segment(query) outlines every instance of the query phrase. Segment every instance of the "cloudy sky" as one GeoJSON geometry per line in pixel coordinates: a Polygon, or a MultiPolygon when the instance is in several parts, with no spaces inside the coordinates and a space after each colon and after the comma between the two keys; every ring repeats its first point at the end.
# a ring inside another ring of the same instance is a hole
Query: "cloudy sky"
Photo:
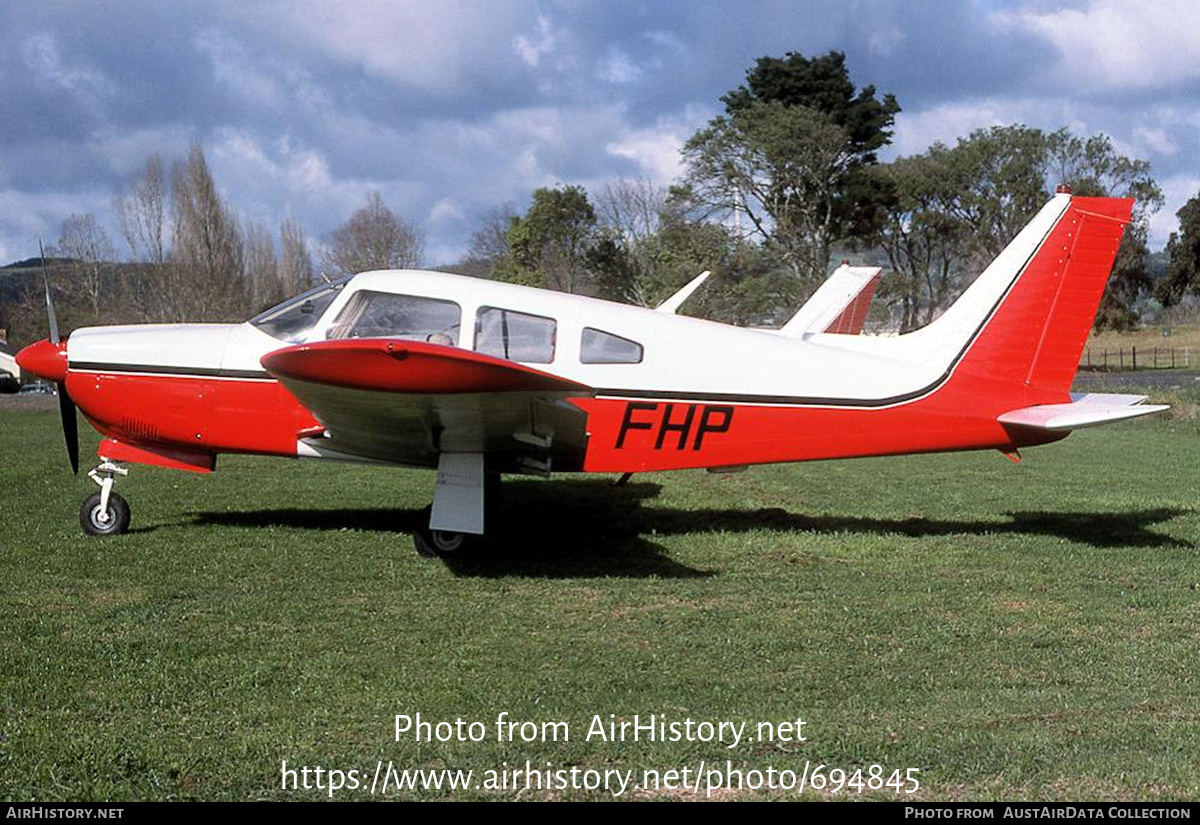
{"type": "Polygon", "coordinates": [[[667,182],[677,174],[679,145],[719,110],[718,96],[739,85],[756,56],[843,50],[855,81],[895,94],[903,109],[887,157],[923,151],[933,140],[951,141],[977,127],[1014,123],[1110,135],[1121,152],[1150,161],[1168,202],[1152,223],[1152,248],[1160,247],[1177,224],[1173,214],[1200,186],[1200,4],[1193,0],[1041,2],[865,0],[526,1],[240,0],[193,3],[8,0],[0,10],[0,263],[36,254],[38,236],[56,240],[60,221],[73,212],[94,212],[118,239],[110,205],[113,188],[155,151],[169,158],[201,140],[221,190],[242,215],[274,226],[289,213],[320,237],[335,227],[375,188],[395,211],[425,228],[428,264],[457,260],[485,211],[506,201],[524,207],[533,188],[561,183],[594,186],[608,178],[640,175],[667,182]]]}

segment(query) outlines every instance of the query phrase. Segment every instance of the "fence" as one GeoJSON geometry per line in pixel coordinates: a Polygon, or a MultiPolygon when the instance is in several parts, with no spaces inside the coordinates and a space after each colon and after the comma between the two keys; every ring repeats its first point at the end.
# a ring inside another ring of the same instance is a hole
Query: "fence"
{"type": "Polygon", "coordinates": [[[1184,369],[1193,367],[1195,355],[1191,347],[1176,348],[1164,347],[1142,347],[1140,354],[1137,347],[1108,349],[1110,348],[1093,349],[1090,345],[1086,349],[1080,365],[1083,369],[1106,370],[1184,369]]]}

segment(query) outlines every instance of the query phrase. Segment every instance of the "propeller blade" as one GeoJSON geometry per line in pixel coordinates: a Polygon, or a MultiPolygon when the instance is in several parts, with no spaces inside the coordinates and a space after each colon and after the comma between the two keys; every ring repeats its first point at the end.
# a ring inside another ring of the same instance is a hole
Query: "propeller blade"
{"type": "Polygon", "coordinates": [[[56,345],[60,342],[59,330],[51,296],[44,249],[41,241],[39,238],[39,249],[41,265],[44,283],[46,304],[48,314],[49,328],[49,340],[56,345]]]}
{"type": "MultiPolygon", "coordinates": [[[[69,395],[65,382],[56,382],[61,422],[68,455],[74,475],[78,475],[79,461],[78,417],[76,407],[69,395]]],[[[60,334],[52,300],[43,244],[39,238],[39,250],[44,284],[49,330],[49,340],[56,345],[60,343],[60,334]]]]}
{"type": "Polygon", "coordinates": [[[79,465],[79,447],[77,409],[69,395],[64,381],[57,384],[59,408],[68,455],[74,475],[78,475],[79,465]]]}

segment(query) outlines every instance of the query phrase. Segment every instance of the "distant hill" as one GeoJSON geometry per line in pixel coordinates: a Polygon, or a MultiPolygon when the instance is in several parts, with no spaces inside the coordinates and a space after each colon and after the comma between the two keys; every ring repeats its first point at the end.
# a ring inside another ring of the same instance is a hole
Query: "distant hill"
{"type": "MultiPolygon", "coordinates": [[[[21,269],[39,269],[42,265],[42,257],[32,257],[1,266],[0,269],[4,270],[21,269]]],[[[74,259],[62,257],[45,257],[45,263],[48,267],[60,264],[74,263],[74,259]]]]}

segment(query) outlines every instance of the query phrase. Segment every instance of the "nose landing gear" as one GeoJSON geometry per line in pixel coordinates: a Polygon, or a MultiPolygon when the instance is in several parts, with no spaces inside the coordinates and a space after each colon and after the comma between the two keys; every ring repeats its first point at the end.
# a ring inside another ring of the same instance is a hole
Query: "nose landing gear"
{"type": "Polygon", "coordinates": [[[87,473],[100,487],[100,491],[86,498],[80,509],[80,523],[84,532],[90,535],[117,535],[127,531],[130,521],[130,508],[125,499],[115,492],[113,488],[116,476],[124,476],[128,474],[128,470],[117,463],[102,458],[101,464],[87,473]]]}

